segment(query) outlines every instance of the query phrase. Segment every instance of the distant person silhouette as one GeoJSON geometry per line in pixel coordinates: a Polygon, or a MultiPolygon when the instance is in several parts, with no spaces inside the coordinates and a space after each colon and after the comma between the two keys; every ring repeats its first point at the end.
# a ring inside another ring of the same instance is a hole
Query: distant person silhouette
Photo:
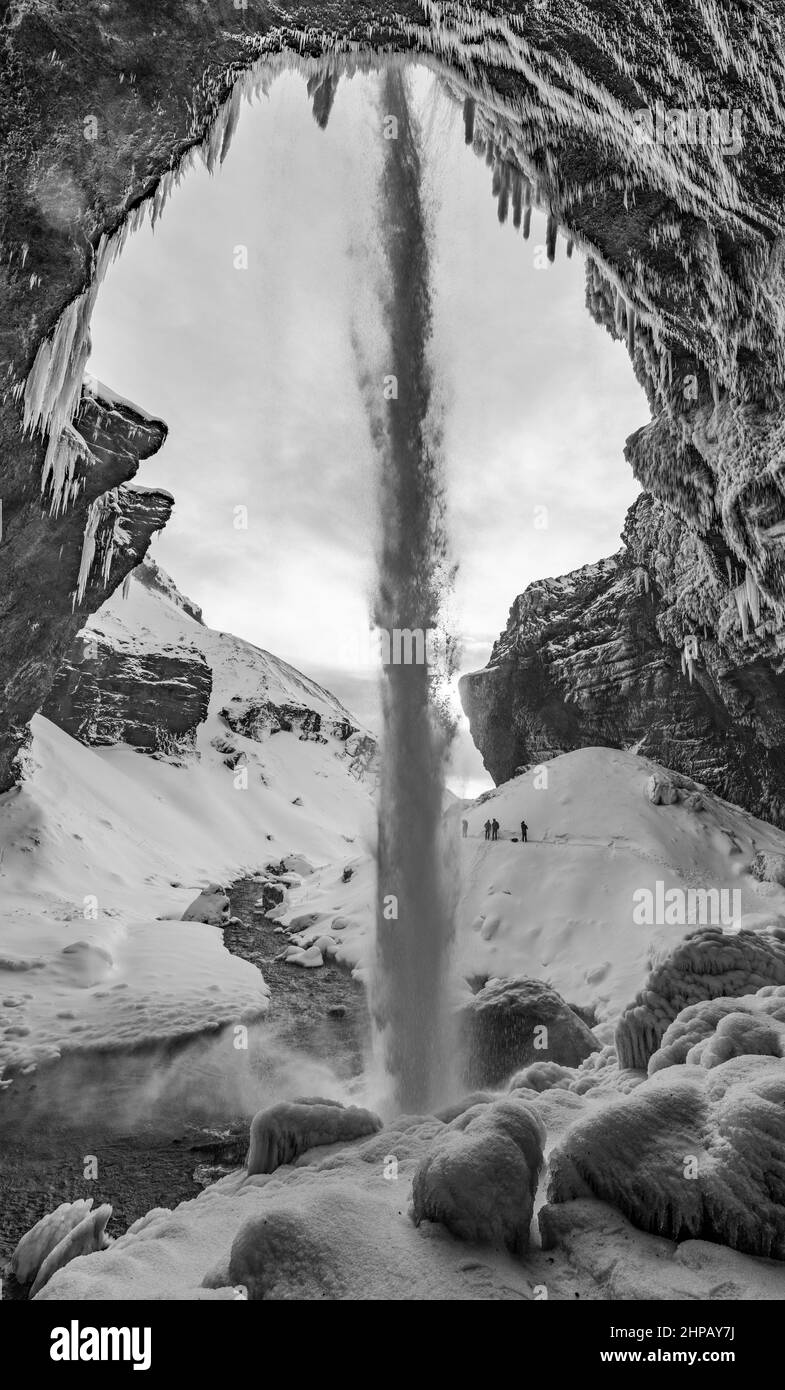
{"type": "Polygon", "coordinates": [[[495,818],[492,822],[492,840],[496,841],[498,838],[498,833],[500,826],[499,822],[495,818]]]}
{"type": "Polygon", "coordinates": [[[468,821],[464,818],[462,821],[462,837],[466,839],[468,832],[468,821]]]}
{"type": "Polygon", "coordinates": [[[484,825],[485,837],[486,840],[489,840],[491,835],[491,821],[487,820],[484,825]]]}
{"type": "Polygon", "coordinates": [[[527,832],[528,828],[526,823],[523,820],[521,823],[521,836],[522,842],[527,843],[527,832]]]}

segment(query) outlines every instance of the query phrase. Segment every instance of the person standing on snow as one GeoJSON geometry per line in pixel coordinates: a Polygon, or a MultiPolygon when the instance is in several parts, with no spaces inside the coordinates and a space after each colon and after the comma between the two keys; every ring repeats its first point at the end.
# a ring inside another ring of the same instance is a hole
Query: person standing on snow
{"type": "Polygon", "coordinates": [[[500,826],[499,822],[494,818],[492,822],[492,840],[496,841],[498,838],[498,833],[500,826]]]}
{"type": "Polygon", "coordinates": [[[521,823],[521,839],[523,843],[527,843],[527,832],[528,828],[526,823],[523,820],[521,823]]]}
{"type": "Polygon", "coordinates": [[[491,820],[486,820],[484,827],[485,835],[485,839],[489,841],[491,834],[491,820]]]}
{"type": "Polygon", "coordinates": [[[464,818],[462,821],[462,837],[466,839],[468,832],[468,821],[464,818]]]}

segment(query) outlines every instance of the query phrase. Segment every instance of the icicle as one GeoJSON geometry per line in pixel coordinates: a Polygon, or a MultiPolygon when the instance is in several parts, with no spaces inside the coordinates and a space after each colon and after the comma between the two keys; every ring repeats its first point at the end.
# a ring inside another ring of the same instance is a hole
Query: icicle
{"type": "Polygon", "coordinates": [[[745,584],[747,604],[753,621],[753,626],[757,627],[760,621],[760,592],[753,574],[747,569],[745,576],[745,584]]]}
{"type": "Polygon", "coordinates": [[[95,499],[89,509],[83,537],[83,542],[77,586],[72,603],[73,608],[82,601],[95,557],[97,538],[101,523],[105,515],[105,495],[95,499]]]}
{"type": "Polygon", "coordinates": [[[567,259],[571,259],[572,257],[574,245],[574,241],[572,237],[569,237],[567,241],[566,252],[567,259]]]}
{"type": "Polygon", "coordinates": [[[125,600],[129,599],[131,586],[132,570],[126,576],[123,582],[121,591],[122,599],[125,600]]]}
{"type": "Polygon", "coordinates": [[[474,137],[474,133],[476,109],[476,103],[475,99],[471,97],[467,97],[464,102],[463,112],[465,136],[465,141],[466,145],[472,145],[474,137]]]}
{"type": "Polygon", "coordinates": [[[551,262],[555,261],[555,256],[558,228],[557,220],[553,212],[549,211],[547,220],[546,231],[546,249],[547,259],[551,262]]]}
{"type": "Polygon", "coordinates": [[[523,187],[521,174],[516,170],[512,177],[512,192],[513,224],[516,229],[521,228],[522,214],[522,209],[523,187]]]}
{"type": "Polygon", "coordinates": [[[530,233],[532,210],[531,204],[525,208],[523,219],[522,235],[525,240],[528,240],[530,233]]]}
{"type": "Polygon", "coordinates": [[[634,354],[635,344],[636,316],[634,308],[630,305],[627,308],[627,345],[630,355],[634,354]]]}

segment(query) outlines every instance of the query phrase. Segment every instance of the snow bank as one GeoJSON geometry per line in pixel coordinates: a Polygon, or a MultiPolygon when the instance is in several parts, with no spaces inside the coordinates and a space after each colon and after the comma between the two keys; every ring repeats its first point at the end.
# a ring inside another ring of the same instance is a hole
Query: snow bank
{"type": "Polygon", "coordinates": [[[268,1009],[269,991],[256,967],[226,952],[219,929],[196,922],[152,922],[113,926],[101,941],[111,940],[111,950],[94,948],[103,966],[99,977],[84,973],[84,953],[91,950],[90,943],[76,942],[76,951],[61,946],[62,937],[74,934],[68,923],[31,923],[30,919],[17,918],[15,926],[20,946],[33,925],[39,955],[34,964],[34,982],[0,967],[0,988],[2,995],[0,1049],[0,1068],[14,1072],[77,1050],[90,1049],[108,1050],[194,1034],[261,1017],[268,1009]]]}

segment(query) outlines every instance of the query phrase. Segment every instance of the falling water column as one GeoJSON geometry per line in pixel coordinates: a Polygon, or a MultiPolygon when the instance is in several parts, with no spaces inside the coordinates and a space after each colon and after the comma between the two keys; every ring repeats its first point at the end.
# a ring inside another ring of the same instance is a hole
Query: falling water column
{"type": "Polygon", "coordinates": [[[441,857],[443,778],[448,736],[434,701],[434,673],[426,661],[424,636],[436,629],[446,565],[440,461],[440,427],[433,401],[429,351],[432,327],[429,242],[424,205],[418,131],[401,68],[392,67],[381,84],[386,138],[381,188],[381,221],[388,282],[385,313],[390,359],[385,385],[386,403],[381,440],[380,499],[381,528],[375,617],[387,648],[383,685],[383,726],[378,845],[377,954],[373,994],[374,1017],[383,1039],[385,1065],[399,1110],[424,1112],[443,1098],[448,1082],[450,1048],[445,1020],[445,993],[452,920],[441,857]],[[400,632],[414,634],[409,642],[395,638],[400,632]]]}

